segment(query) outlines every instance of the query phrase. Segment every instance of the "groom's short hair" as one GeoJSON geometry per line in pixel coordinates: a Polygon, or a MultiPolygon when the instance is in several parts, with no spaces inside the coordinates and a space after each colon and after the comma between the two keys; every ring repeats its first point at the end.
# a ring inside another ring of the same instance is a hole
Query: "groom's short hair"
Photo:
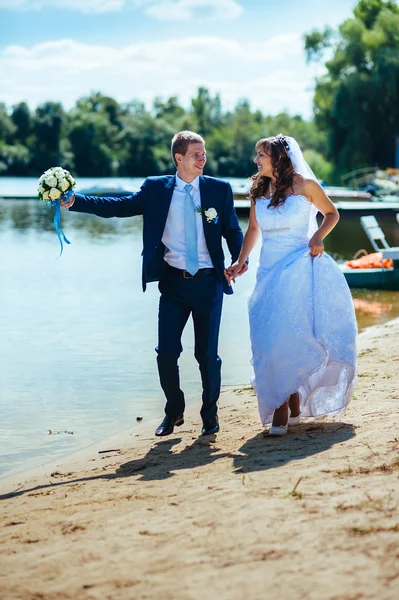
{"type": "Polygon", "coordinates": [[[201,143],[205,144],[204,139],[198,134],[191,131],[185,130],[175,134],[172,140],[171,147],[171,153],[173,161],[177,168],[177,162],[175,158],[175,154],[178,153],[184,156],[186,154],[189,144],[194,143],[201,143]]]}

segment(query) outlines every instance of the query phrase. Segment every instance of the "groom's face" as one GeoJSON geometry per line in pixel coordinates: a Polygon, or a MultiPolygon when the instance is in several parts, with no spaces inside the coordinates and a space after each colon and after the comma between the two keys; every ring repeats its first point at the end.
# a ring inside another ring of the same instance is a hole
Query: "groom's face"
{"type": "Polygon", "coordinates": [[[202,175],[204,167],[206,163],[206,154],[205,145],[201,142],[189,143],[185,156],[181,154],[176,154],[176,158],[178,167],[178,172],[185,176],[185,181],[190,177],[192,181],[196,176],[202,175]]]}

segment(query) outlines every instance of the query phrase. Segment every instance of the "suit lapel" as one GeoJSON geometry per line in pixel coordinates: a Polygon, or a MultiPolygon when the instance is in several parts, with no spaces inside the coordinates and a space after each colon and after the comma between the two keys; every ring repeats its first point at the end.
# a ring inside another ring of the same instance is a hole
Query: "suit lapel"
{"type": "Polygon", "coordinates": [[[164,192],[162,196],[160,210],[160,234],[162,238],[165,227],[168,214],[175,185],[176,179],[174,175],[168,182],[164,188],[164,192]]]}
{"type": "MultiPolygon", "coordinates": [[[[206,210],[211,207],[209,207],[209,203],[210,199],[209,196],[209,191],[208,187],[209,185],[203,176],[200,176],[199,180],[199,184],[201,203],[201,208],[206,210]]],[[[202,213],[202,220],[204,233],[207,246],[209,252],[211,243],[210,236],[210,230],[209,225],[205,217],[204,213],[202,213]]]]}

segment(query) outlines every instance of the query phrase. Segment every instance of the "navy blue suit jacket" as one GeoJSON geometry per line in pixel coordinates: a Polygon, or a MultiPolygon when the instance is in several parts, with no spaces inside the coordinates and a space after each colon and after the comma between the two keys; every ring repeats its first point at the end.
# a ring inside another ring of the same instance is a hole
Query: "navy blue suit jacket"
{"type": "MultiPolygon", "coordinates": [[[[162,242],[162,238],[175,184],[175,176],[148,177],[138,192],[123,197],[99,197],[76,194],[74,203],[70,210],[74,211],[94,214],[101,217],[129,217],[137,215],[143,215],[143,253],[142,278],[143,290],[145,291],[147,282],[158,281],[166,270],[166,264],[164,259],[165,247],[162,242]]],[[[234,209],[233,194],[230,184],[221,180],[206,176],[200,176],[200,183],[201,204],[203,209],[215,208],[218,215],[217,223],[208,223],[204,216],[203,223],[205,238],[210,256],[218,277],[223,283],[223,289],[226,294],[233,293],[232,287],[228,285],[224,273],[224,254],[222,246],[222,236],[226,239],[231,256],[231,262],[236,262],[244,238],[234,209]]]]}

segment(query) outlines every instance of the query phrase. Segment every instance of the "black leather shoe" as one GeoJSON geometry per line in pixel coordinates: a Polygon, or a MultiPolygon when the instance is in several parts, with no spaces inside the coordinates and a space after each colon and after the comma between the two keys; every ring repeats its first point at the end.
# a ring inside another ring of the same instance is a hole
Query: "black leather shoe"
{"type": "Polygon", "coordinates": [[[172,434],[175,426],[179,426],[183,425],[184,421],[184,415],[181,415],[177,417],[166,416],[158,428],[156,429],[155,434],[157,436],[166,436],[172,434]]]}
{"type": "Polygon", "coordinates": [[[212,419],[203,421],[202,435],[208,435],[216,433],[220,430],[218,419],[219,418],[215,417],[212,419]]]}

